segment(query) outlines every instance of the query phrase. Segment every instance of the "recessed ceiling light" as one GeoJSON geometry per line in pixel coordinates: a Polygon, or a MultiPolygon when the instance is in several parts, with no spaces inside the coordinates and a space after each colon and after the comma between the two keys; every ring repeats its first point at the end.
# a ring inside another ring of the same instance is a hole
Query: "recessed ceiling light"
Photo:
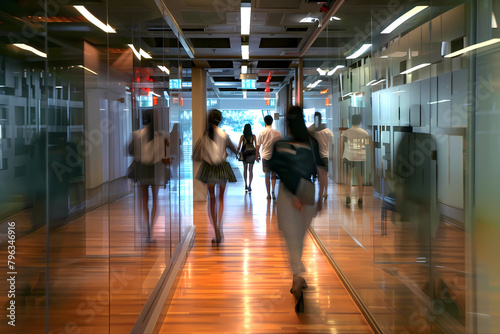
{"type": "Polygon", "coordinates": [[[355,59],[359,57],[365,53],[372,45],[373,44],[363,44],[360,49],[355,52],[351,55],[345,58],[348,59],[355,59]]]}
{"type": "Polygon", "coordinates": [[[91,13],[87,10],[85,6],[75,5],[74,8],[78,10],[87,20],[102,30],[108,33],[116,33],[115,29],[113,28],[108,24],[107,25],[98,19],[91,13]]]}
{"type": "Polygon", "coordinates": [[[383,34],[389,34],[406,21],[412,17],[425,9],[429,7],[430,6],[417,6],[412,9],[401,16],[393,22],[380,33],[383,34]]]}

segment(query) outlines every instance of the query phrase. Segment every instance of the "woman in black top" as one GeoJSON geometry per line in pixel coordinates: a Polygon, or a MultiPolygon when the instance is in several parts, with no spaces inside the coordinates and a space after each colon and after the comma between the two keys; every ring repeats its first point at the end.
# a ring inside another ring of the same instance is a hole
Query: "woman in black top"
{"type": "Polygon", "coordinates": [[[288,136],[275,143],[272,156],[269,162],[269,168],[280,176],[280,187],[277,202],[277,213],[278,227],[282,232],[288,248],[290,265],[293,272],[293,283],[290,291],[296,298],[297,303],[295,309],[298,314],[304,312],[304,303],[302,289],[307,288],[305,280],[300,274],[306,271],[301,259],[303,247],[303,239],[313,217],[321,208],[321,198],[316,200],[315,188],[310,178],[317,173],[317,166],[322,166],[323,162],[320,157],[317,141],[309,135],[304,120],[303,112],[300,107],[294,106],[288,112],[286,118],[288,129],[288,136]]]}
{"type": "Polygon", "coordinates": [[[252,131],[250,123],[244,126],[244,131],[240,139],[237,149],[240,155],[240,159],[243,163],[244,169],[245,191],[251,192],[251,185],[253,178],[253,166],[255,162],[256,158],[256,138],[252,131]],[[248,185],[247,182],[247,167],[248,169],[248,185]]]}

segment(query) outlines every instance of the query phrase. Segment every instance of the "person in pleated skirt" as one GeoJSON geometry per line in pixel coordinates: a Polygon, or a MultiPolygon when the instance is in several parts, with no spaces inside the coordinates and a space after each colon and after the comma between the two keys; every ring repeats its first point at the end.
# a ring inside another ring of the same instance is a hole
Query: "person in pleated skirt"
{"type": "Polygon", "coordinates": [[[208,192],[208,199],[207,208],[209,217],[215,232],[215,238],[212,239],[212,243],[218,244],[223,241],[222,222],[222,216],[224,208],[224,195],[227,182],[237,182],[236,177],[230,165],[226,160],[228,154],[227,151],[228,147],[234,154],[238,154],[236,148],[227,134],[218,126],[222,119],[222,113],[218,110],[213,110],[209,112],[208,121],[209,125],[207,131],[204,135],[205,137],[201,142],[202,147],[201,150],[202,163],[197,174],[197,179],[206,184],[208,192]]]}

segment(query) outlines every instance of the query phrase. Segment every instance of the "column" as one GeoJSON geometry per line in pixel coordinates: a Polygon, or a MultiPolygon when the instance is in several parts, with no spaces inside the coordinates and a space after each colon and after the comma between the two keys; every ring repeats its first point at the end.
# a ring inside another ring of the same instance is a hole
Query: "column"
{"type": "MultiPolygon", "coordinates": [[[[207,126],[206,79],[206,72],[204,68],[192,67],[192,129],[193,147],[201,137],[205,131],[207,126]]],[[[205,184],[196,179],[197,173],[202,162],[193,161],[193,201],[206,201],[207,193],[207,189],[205,184]]]]}

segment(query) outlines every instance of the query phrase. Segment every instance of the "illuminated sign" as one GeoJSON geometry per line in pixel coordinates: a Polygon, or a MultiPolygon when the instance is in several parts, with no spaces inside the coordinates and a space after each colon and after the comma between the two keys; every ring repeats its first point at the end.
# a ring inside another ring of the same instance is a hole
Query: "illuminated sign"
{"type": "Polygon", "coordinates": [[[170,79],[169,82],[169,89],[181,89],[182,87],[182,80],[180,79],[170,79]]]}
{"type": "Polygon", "coordinates": [[[256,80],[254,79],[242,79],[241,82],[241,88],[244,89],[256,89],[256,80]]]}

